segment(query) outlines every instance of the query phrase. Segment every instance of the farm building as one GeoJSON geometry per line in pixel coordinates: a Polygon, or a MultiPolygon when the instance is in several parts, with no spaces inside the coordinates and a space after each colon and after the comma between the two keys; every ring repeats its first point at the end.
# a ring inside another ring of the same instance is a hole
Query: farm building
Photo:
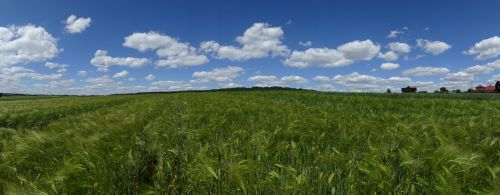
{"type": "Polygon", "coordinates": [[[480,85],[476,87],[476,92],[481,93],[495,93],[496,91],[496,87],[494,86],[484,86],[480,85]]]}
{"type": "Polygon", "coordinates": [[[408,86],[404,88],[401,88],[402,93],[416,93],[417,89],[416,87],[412,87],[408,86]]]}

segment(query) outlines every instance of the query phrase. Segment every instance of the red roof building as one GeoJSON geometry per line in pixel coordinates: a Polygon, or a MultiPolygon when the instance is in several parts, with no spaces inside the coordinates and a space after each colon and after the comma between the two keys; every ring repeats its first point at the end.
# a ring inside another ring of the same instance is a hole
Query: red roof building
{"type": "Polygon", "coordinates": [[[476,87],[476,92],[485,93],[495,93],[496,91],[496,87],[494,86],[482,86],[480,85],[476,87]]]}

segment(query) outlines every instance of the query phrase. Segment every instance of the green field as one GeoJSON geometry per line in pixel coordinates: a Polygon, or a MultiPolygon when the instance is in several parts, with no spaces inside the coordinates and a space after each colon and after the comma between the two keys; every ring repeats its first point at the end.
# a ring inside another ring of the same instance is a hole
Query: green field
{"type": "Polygon", "coordinates": [[[500,194],[500,101],[498,95],[454,94],[364,94],[324,93],[305,91],[254,90],[241,91],[129,95],[96,97],[65,97],[0,101],[0,194],[29,194],[36,193],[59,194],[294,194],[443,194],[468,194],[483,193],[500,194]]]}

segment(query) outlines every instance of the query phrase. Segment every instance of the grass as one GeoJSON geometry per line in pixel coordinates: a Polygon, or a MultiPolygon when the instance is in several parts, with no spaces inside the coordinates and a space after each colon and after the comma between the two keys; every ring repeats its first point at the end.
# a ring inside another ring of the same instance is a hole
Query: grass
{"type": "Polygon", "coordinates": [[[305,91],[255,91],[181,93],[94,97],[65,97],[46,99],[0,101],[0,194],[30,194],[37,193],[60,194],[296,194],[450,194],[500,193],[500,102],[497,95],[391,94],[358,94],[324,93],[305,91]]]}

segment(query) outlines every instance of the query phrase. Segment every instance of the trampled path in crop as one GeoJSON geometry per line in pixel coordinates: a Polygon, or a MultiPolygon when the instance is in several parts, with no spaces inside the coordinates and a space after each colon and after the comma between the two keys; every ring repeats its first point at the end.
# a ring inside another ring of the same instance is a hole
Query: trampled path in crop
{"type": "Polygon", "coordinates": [[[423,194],[500,193],[500,101],[498,96],[443,94],[359,94],[325,93],[306,91],[255,90],[243,91],[126,95],[95,97],[69,97],[0,101],[0,194],[18,193],[23,194],[39,193],[58,194],[238,194],[365,194],[375,192],[383,194],[423,194]]]}

